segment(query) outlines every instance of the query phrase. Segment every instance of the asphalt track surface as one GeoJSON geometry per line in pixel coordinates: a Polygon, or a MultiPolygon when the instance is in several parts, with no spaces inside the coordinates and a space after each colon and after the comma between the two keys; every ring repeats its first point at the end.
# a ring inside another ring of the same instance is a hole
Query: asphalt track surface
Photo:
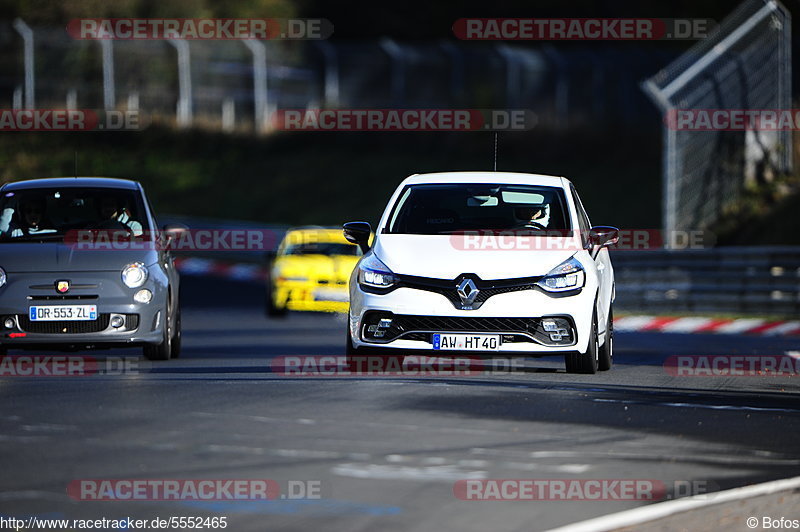
{"type": "Polygon", "coordinates": [[[311,377],[285,376],[278,357],[285,355],[343,355],[343,320],[339,316],[294,314],[283,320],[266,320],[262,310],[262,288],[258,285],[184,276],[182,289],[184,348],[181,359],[147,365],[135,350],[83,353],[101,358],[128,355],[137,366],[126,374],[54,378],[9,377],[0,380],[0,516],[85,519],[151,518],[177,516],[227,516],[228,530],[467,531],[541,530],[641,505],[648,501],[464,501],[454,496],[454,482],[464,479],[648,479],[663,482],[670,497],[681,495],[693,484],[695,490],[716,490],[800,474],[800,377],[674,377],[662,366],[669,355],[780,355],[799,348],[797,338],[630,333],[617,335],[614,370],[596,375],[566,375],[560,358],[526,359],[522,371],[424,377],[331,376],[311,377]],[[243,501],[87,501],[68,496],[67,485],[81,479],[275,479],[286,498],[290,480],[319,482],[320,498],[243,501]]]}

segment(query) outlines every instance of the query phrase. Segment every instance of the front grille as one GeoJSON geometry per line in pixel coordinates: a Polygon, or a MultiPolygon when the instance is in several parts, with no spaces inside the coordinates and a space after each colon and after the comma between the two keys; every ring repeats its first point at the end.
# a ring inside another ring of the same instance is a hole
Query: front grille
{"type": "Polygon", "coordinates": [[[139,314],[125,314],[125,329],[131,331],[137,329],[139,324],[139,314]]]}
{"type": "Polygon", "coordinates": [[[402,330],[424,330],[440,332],[526,332],[536,327],[538,320],[529,318],[495,318],[471,317],[412,316],[395,315],[394,320],[402,330]]]}
{"type": "Polygon", "coordinates": [[[110,319],[110,314],[106,313],[101,313],[97,320],[77,321],[31,321],[27,315],[18,315],[18,322],[22,331],[31,333],[44,334],[79,334],[94,333],[102,331],[108,327],[110,319]]]}
{"type": "Polygon", "coordinates": [[[462,309],[463,305],[456,286],[464,279],[472,279],[479,292],[470,308],[476,310],[491,297],[495,295],[534,289],[535,283],[541,279],[540,277],[532,277],[491,280],[483,280],[472,274],[463,274],[453,280],[438,279],[403,275],[399,276],[400,280],[398,286],[434,292],[444,296],[458,309],[462,309]]]}
{"type": "MultiPolygon", "coordinates": [[[[110,313],[101,313],[97,320],[77,321],[31,321],[27,315],[19,315],[17,316],[20,329],[24,332],[36,334],[79,334],[96,333],[106,330],[109,326],[111,315],[110,313]]],[[[125,320],[123,327],[113,330],[121,332],[128,332],[138,329],[140,316],[137,314],[122,314],[125,320]]]]}
{"type": "Polygon", "coordinates": [[[543,318],[456,317],[440,316],[396,315],[381,311],[369,311],[364,315],[362,337],[368,341],[384,343],[400,338],[410,340],[432,342],[431,333],[501,333],[503,343],[522,342],[534,342],[544,345],[570,345],[575,343],[574,326],[570,318],[550,318],[562,320],[568,332],[559,340],[552,340],[549,332],[544,331],[542,324],[543,318]],[[388,326],[380,325],[381,320],[391,321],[388,326]]]}

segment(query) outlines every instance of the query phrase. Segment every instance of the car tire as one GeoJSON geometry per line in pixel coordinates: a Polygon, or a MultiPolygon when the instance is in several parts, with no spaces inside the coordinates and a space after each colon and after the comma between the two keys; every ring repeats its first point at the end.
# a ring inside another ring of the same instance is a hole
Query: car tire
{"type": "Polygon", "coordinates": [[[182,342],[181,321],[181,315],[180,304],[178,304],[175,317],[175,324],[173,333],[173,337],[171,343],[171,347],[170,358],[175,359],[179,358],[181,353],[182,342]]]}
{"type": "Polygon", "coordinates": [[[566,371],[569,373],[594,374],[598,371],[598,362],[599,352],[596,313],[592,321],[590,336],[586,352],[582,353],[578,352],[565,354],[565,359],[566,371]]]}
{"type": "Polygon", "coordinates": [[[271,318],[279,318],[287,316],[288,311],[286,307],[279,307],[275,305],[273,294],[273,287],[271,279],[270,277],[267,281],[265,300],[266,315],[271,318]]]}
{"type": "Polygon", "coordinates": [[[610,370],[613,364],[613,307],[609,305],[609,313],[606,328],[605,339],[604,343],[600,348],[598,360],[598,369],[601,371],[606,371],[610,370]]]}
{"type": "Polygon", "coordinates": [[[153,344],[145,345],[143,349],[144,356],[149,360],[169,360],[172,350],[172,344],[173,334],[171,322],[171,316],[172,308],[171,298],[168,294],[167,299],[164,325],[162,329],[162,342],[158,344],[153,344]]]}
{"type": "Polygon", "coordinates": [[[385,349],[364,346],[357,348],[353,345],[350,333],[350,323],[348,317],[348,326],[346,332],[346,366],[349,371],[353,373],[364,373],[365,368],[370,368],[377,367],[384,371],[388,368],[402,368],[405,355],[384,355],[385,349]],[[379,362],[375,361],[379,358],[379,362]]]}

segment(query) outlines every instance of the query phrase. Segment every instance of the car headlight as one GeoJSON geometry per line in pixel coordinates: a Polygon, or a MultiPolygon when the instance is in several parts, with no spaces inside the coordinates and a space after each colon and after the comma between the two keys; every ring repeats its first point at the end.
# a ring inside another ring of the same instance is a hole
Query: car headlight
{"type": "Polygon", "coordinates": [[[146,281],[148,277],[148,271],[146,266],[141,263],[138,262],[129,264],[122,269],[122,280],[124,284],[130,288],[137,288],[143,285],[146,281]]]}
{"type": "Polygon", "coordinates": [[[7,278],[6,273],[1,267],[0,270],[0,287],[1,287],[6,284],[7,278]]]}
{"type": "Polygon", "coordinates": [[[540,287],[549,292],[560,292],[574,290],[583,287],[585,282],[585,274],[584,269],[579,261],[572,257],[551,270],[547,275],[535,284],[540,287]]]}
{"type": "Polygon", "coordinates": [[[358,281],[360,285],[376,288],[386,288],[390,287],[398,282],[397,276],[371,252],[361,260],[358,266],[358,281]]]}

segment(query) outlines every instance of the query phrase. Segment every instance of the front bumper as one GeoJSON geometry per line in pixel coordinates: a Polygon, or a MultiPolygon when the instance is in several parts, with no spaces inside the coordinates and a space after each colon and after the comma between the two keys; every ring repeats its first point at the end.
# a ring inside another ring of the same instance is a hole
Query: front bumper
{"type": "Polygon", "coordinates": [[[272,296],[276,307],[283,307],[293,311],[330,312],[347,312],[349,305],[349,297],[347,283],[312,280],[307,282],[301,281],[280,281],[276,282],[272,296]]]}
{"type": "Polygon", "coordinates": [[[434,350],[430,334],[442,333],[499,334],[502,339],[498,350],[479,353],[538,355],[548,355],[587,350],[592,323],[597,287],[590,279],[583,289],[572,294],[552,296],[537,289],[531,289],[494,295],[486,300],[477,310],[459,310],[443,295],[431,291],[402,287],[385,294],[366,293],[356,285],[351,291],[350,322],[350,333],[353,345],[358,348],[364,346],[398,349],[434,351],[443,355],[453,352],[434,350]],[[547,335],[542,336],[542,320],[546,318],[556,318],[567,321],[571,326],[570,342],[548,342],[547,335]],[[400,334],[389,334],[380,339],[370,338],[367,329],[375,324],[375,316],[382,314],[393,317],[399,328],[404,328],[406,323],[411,325],[400,334]]]}
{"type": "Polygon", "coordinates": [[[167,293],[165,277],[155,268],[151,268],[150,277],[143,287],[131,289],[121,283],[119,272],[18,273],[9,276],[8,284],[0,289],[0,346],[13,349],[24,348],[34,349],[42,346],[70,348],[129,346],[162,343],[167,293]],[[68,305],[88,305],[97,306],[98,319],[89,321],[30,321],[28,317],[29,306],[68,305]],[[138,303],[133,300],[133,294],[144,287],[152,291],[153,297],[149,304],[138,303]],[[53,288],[56,280],[69,279],[74,288],[66,294],[57,294],[53,288]],[[122,326],[114,327],[111,320],[116,317],[122,319],[122,326]],[[14,322],[12,327],[6,327],[5,322],[10,317],[14,322]]]}

